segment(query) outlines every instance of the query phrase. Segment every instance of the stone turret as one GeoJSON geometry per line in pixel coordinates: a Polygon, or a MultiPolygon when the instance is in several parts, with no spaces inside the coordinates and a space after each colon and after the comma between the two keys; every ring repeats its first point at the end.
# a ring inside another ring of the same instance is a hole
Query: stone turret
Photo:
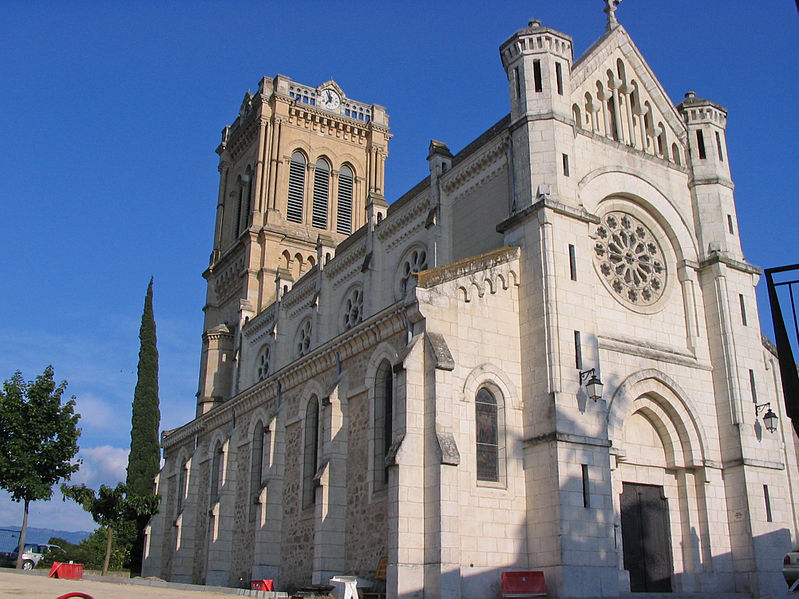
{"type": "Polygon", "coordinates": [[[567,177],[569,157],[573,155],[573,121],[570,98],[573,51],[571,37],[545,26],[533,19],[527,27],[516,32],[500,46],[500,55],[508,78],[511,104],[511,123],[513,156],[524,157],[521,162],[514,160],[515,207],[522,209],[534,202],[540,191],[548,189],[560,201],[567,202],[575,195],[573,184],[567,177]]]}
{"type": "Polygon", "coordinates": [[[708,100],[699,98],[690,90],[677,108],[684,119],[688,129],[689,165],[691,172],[690,186],[693,194],[697,225],[697,234],[701,242],[701,251],[706,257],[712,252],[720,252],[736,260],[743,260],[737,223],[733,193],[734,186],[731,179],[725,134],[727,119],[727,110],[708,100]]]}

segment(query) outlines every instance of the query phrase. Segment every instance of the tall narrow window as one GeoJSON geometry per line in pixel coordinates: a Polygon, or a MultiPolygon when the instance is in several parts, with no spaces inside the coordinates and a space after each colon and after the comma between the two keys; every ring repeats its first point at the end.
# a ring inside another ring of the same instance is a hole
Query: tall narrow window
{"type": "Polygon", "coordinates": [[[734,234],[734,227],[733,222],[732,215],[728,214],[727,217],[728,230],[730,234],[734,234]]]}
{"type": "Polygon", "coordinates": [[[580,331],[574,331],[575,353],[575,367],[581,370],[583,367],[582,359],[581,342],[581,336],[580,331]]]}
{"type": "Polygon", "coordinates": [[[562,154],[562,164],[563,172],[564,176],[568,177],[570,176],[569,163],[569,158],[567,154],[562,154]]]}
{"type": "Polygon", "coordinates": [[[211,483],[210,487],[211,491],[210,495],[212,505],[216,503],[220,500],[222,480],[223,452],[221,442],[217,441],[213,452],[211,468],[211,483]]]}
{"type": "Polygon", "coordinates": [[[706,152],[703,132],[701,130],[697,130],[697,140],[699,156],[700,159],[706,159],[706,152]]]}
{"type": "Polygon", "coordinates": [[[570,273],[570,277],[573,282],[577,280],[576,262],[575,251],[575,247],[573,244],[569,244],[568,248],[569,250],[569,259],[570,273]]]}
{"type": "Polygon", "coordinates": [[[383,361],[378,368],[375,379],[374,408],[374,480],[376,489],[384,487],[388,482],[389,473],[385,460],[391,447],[393,435],[393,377],[391,365],[388,361],[383,361]]]}
{"type": "Polygon", "coordinates": [[[239,187],[237,204],[236,209],[236,216],[235,235],[237,238],[241,231],[241,227],[243,204],[243,199],[244,189],[243,182],[239,181],[239,187]]]}
{"type": "Polygon", "coordinates": [[[289,173],[289,182],[287,212],[286,219],[292,222],[302,223],[303,218],[303,211],[305,180],[306,162],[304,155],[299,152],[294,152],[291,158],[289,173]]]}
{"type": "Polygon", "coordinates": [[[256,518],[258,504],[257,503],[262,487],[263,455],[265,428],[260,420],[256,425],[253,434],[251,452],[250,510],[249,518],[250,522],[254,522],[256,518]]]}
{"type": "Polygon", "coordinates": [[[477,481],[499,482],[499,449],[498,408],[496,398],[487,388],[481,388],[477,394],[475,403],[476,419],[476,455],[477,477],[477,481]]]}
{"type": "Polygon", "coordinates": [[[555,62],[556,78],[557,88],[557,92],[559,95],[563,95],[563,88],[562,67],[559,62],[555,62]]]}
{"type": "Polygon", "coordinates": [[[722,147],[721,139],[720,134],[719,132],[715,132],[715,136],[717,147],[718,154],[719,158],[720,161],[724,161],[724,157],[722,147]]]}
{"type": "Polygon", "coordinates": [[[582,475],[582,488],[584,507],[590,507],[590,491],[589,482],[588,467],[585,463],[581,465],[582,475]]]}
{"type": "Polygon", "coordinates": [[[521,83],[520,72],[518,66],[514,67],[516,94],[517,99],[521,98],[521,83]]]}
{"type": "Polygon", "coordinates": [[[542,77],[541,64],[539,60],[535,60],[533,64],[535,92],[542,92],[542,77]]]}
{"type": "Polygon", "coordinates": [[[315,502],[315,484],[314,480],[318,464],[319,417],[319,409],[318,400],[314,394],[309,401],[306,409],[304,439],[304,464],[303,473],[302,504],[304,508],[312,506],[315,502]]]}
{"type": "Polygon", "coordinates": [[[188,461],[184,461],[181,465],[178,484],[177,510],[178,514],[182,510],[184,501],[187,495],[188,470],[189,466],[188,461]]]}
{"type": "Polygon", "coordinates": [[[747,316],[746,312],[745,299],[743,295],[739,293],[739,300],[741,319],[743,325],[747,327],[747,316]]]}
{"type": "Polygon", "coordinates": [[[349,235],[352,231],[352,215],[353,193],[353,172],[348,166],[344,165],[339,171],[338,184],[337,211],[337,218],[336,231],[340,233],[349,235]]]}
{"type": "Polygon", "coordinates": [[[245,212],[243,216],[243,221],[244,229],[248,227],[250,223],[250,216],[252,208],[253,192],[253,187],[254,183],[253,176],[250,174],[248,177],[248,182],[246,199],[245,204],[245,212]]]}
{"type": "Polygon", "coordinates": [[[768,485],[763,484],[765,506],[766,512],[766,518],[767,522],[773,522],[770,500],[768,485]]]}
{"type": "Polygon", "coordinates": [[[329,196],[330,168],[329,164],[323,159],[319,159],[316,164],[314,176],[313,204],[312,217],[312,225],[317,228],[323,229],[327,228],[329,196]]]}
{"type": "Polygon", "coordinates": [[[757,395],[755,376],[754,370],[749,369],[749,374],[750,390],[752,398],[753,403],[757,403],[758,400],[757,395]]]}

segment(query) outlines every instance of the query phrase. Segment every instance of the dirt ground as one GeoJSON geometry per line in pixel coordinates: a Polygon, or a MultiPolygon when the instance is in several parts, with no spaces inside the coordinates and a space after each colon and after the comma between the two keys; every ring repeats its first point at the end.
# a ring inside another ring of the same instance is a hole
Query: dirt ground
{"type": "Polygon", "coordinates": [[[184,588],[149,586],[130,579],[109,578],[108,580],[70,580],[49,578],[46,571],[23,572],[0,567],[0,597],[7,599],[21,597],[33,599],[54,599],[70,592],[79,592],[87,594],[96,599],[173,599],[177,598],[232,599],[235,595],[204,590],[188,590],[184,588]]]}

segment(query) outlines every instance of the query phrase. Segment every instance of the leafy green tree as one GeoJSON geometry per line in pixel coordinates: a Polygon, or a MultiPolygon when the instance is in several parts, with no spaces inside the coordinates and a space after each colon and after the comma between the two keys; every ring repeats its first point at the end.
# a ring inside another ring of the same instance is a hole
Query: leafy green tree
{"type": "MultiPolygon", "coordinates": [[[[151,278],[146,293],[139,336],[140,344],[137,385],[135,389],[132,410],[131,445],[128,462],[126,483],[129,494],[143,497],[152,496],[153,481],[160,468],[160,450],[159,437],[160,417],[158,387],[158,357],[155,321],[153,311],[153,279],[151,278]]],[[[145,528],[150,516],[140,515],[136,519],[136,539],[131,550],[131,575],[140,575],[145,528]]]]}
{"type": "Polygon", "coordinates": [[[124,483],[120,483],[113,489],[102,484],[97,492],[83,485],[61,485],[61,490],[64,496],[77,502],[87,511],[91,513],[93,520],[105,528],[106,546],[102,569],[103,577],[107,573],[112,552],[114,529],[122,526],[126,521],[152,515],[157,509],[158,497],[151,494],[143,496],[129,494],[127,487],[124,483]]]}
{"type": "MultiPolygon", "coordinates": [[[[61,400],[67,385],[66,380],[56,387],[52,365],[33,381],[26,382],[19,371],[3,384],[3,389],[0,393],[0,487],[8,491],[14,501],[25,503],[18,547],[24,548],[30,502],[38,500],[49,500],[52,495],[52,488],[61,479],[68,480],[79,468],[80,463],[73,460],[79,449],[77,442],[81,430],[76,426],[81,415],[74,413],[75,396],[62,405],[61,400]]],[[[21,569],[23,552],[19,551],[16,568],[21,569]]]]}

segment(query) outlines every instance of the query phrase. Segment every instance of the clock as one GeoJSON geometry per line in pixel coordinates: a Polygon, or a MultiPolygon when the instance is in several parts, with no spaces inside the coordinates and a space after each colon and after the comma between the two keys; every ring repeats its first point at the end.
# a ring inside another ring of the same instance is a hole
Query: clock
{"type": "Polygon", "coordinates": [[[321,92],[319,99],[321,106],[329,110],[334,110],[340,106],[340,98],[336,91],[330,89],[326,89],[321,92]]]}

